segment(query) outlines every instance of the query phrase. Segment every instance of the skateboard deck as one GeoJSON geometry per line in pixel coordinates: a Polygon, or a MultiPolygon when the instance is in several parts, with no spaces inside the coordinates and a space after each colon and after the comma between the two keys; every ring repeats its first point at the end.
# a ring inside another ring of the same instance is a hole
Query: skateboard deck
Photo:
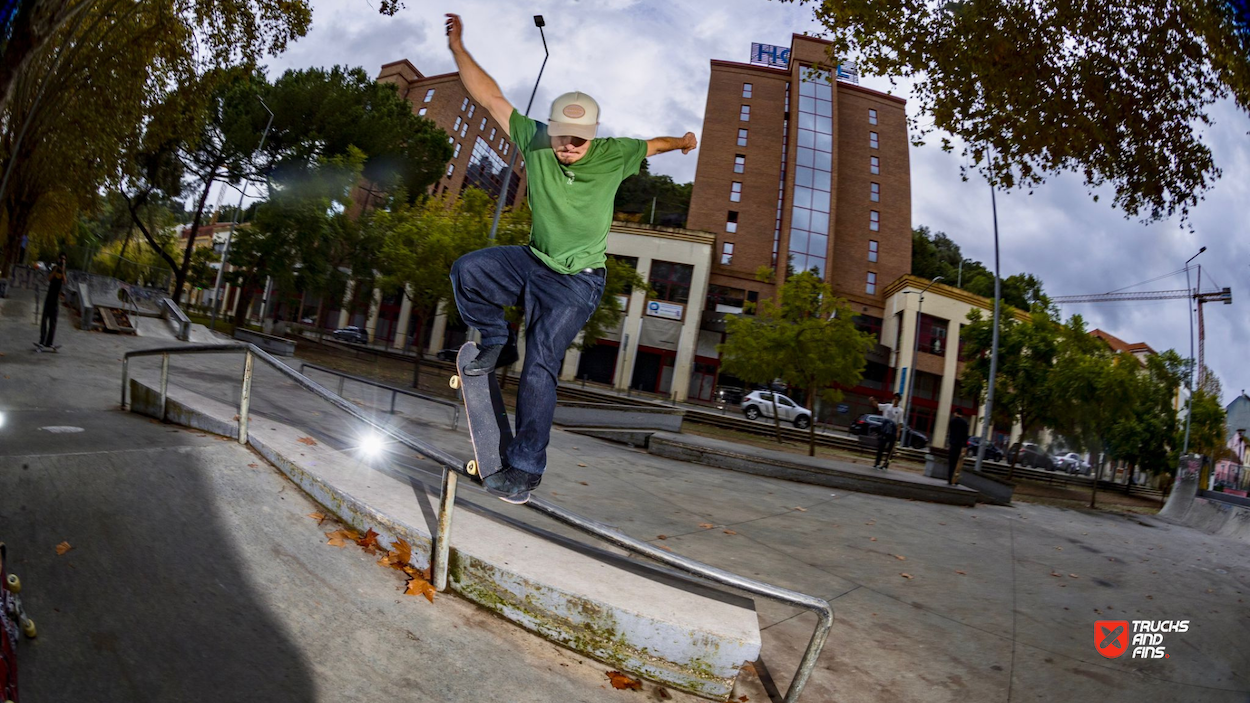
{"type": "Polygon", "coordinates": [[[0,542],[0,699],[8,702],[19,703],[17,670],[16,665],[16,651],[19,627],[28,639],[36,636],[35,624],[25,615],[20,598],[21,582],[15,575],[8,574],[5,567],[7,552],[4,543],[0,542]]]}
{"type": "Polygon", "coordinates": [[[456,361],[457,375],[452,377],[450,383],[451,387],[460,391],[465,407],[469,430],[475,458],[466,468],[466,472],[480,481],[504,468],[502,459],[513,437],[512,431],[495,372],[472,377],[463,373],[464,366],[477,357],[479,350],[475,342],[467,342],[460,348],[456,361]]]}

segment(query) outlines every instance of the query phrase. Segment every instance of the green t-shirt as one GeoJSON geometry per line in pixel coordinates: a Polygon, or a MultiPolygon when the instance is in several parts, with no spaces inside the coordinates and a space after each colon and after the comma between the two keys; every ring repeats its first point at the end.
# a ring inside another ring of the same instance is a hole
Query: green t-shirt
{"type": "Polygon", "coordinates": [[[598,138],[591,140],[588,152],[574,164],[567,166],[559,163],[552,148],[546,125],[524,116],[514,109],[510,119],[510,138],[522,150],[528,175],[528,200],[532,212],[531,249],[550,269],[569,275],[586,268],[597,268],[605,266],[607,239],[613,216],[615,196],[620,183],[626,178],[637,173],[647,152],[647,142],[626,138],[598,138]]]}

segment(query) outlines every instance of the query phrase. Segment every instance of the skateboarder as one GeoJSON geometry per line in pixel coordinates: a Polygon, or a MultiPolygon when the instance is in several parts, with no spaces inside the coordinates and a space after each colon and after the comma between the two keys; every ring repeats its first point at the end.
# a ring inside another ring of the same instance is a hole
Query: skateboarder
{"type": "Polygon", "coordinates": [[[965,451],[969,435],[969,424],[965,417],[962,409],[956,408],[953,413],[948,431],[948,484],[954,485],[957,478],[957,473],[962,455],[965,451]]]}
{"type": "Polygon", "coordinates": [[[58,258],[58,262],[53,266],[48,278],[48,288],[44,303],[41,321],[41,333],[40,340],[36,346],[36,350],[55,349],[54,343],[59,307],[60,294],[66,279],[66,253],[61,253],[58,258]]]}
{"type": "Polygon", "coordinates": [[[515,495],[520,503],[537,486],[546,467],[546,452],[556,401],[556,387],[565,352],[598,305],[605,283],[606,239],[612,220],[615,194],[622,180],[638,172],[645,157],[680,149],[684,155],[697,147],[695,134],[646,140],[596,137],[601,112],[596,101],[582,91],[563,94],[553,102],[548,123],[537,122],[516,111],[495,82],[466,51],[462,41],[463,25],[458,15],[447,14],[446,33],[462,81],[473,100],[486,109],[523,153],[528,175],[528,198],[533,218],[529,246],[492,246],[463,256],[451,268],[454,296],[462,319],[481,333],[481,354],[464,369],[467,375],[482,375],[517,361],[516,340],[504,317],[504,307],[523,303],[526,313],[526,357],[518,388],[516,434],[503,459],[507,468],[484,479],[483,485],[506,501],[515,495]]]}
{"type": "Polygon", "coordinates": [[[884,417],[878,437],[878,447],[873,469],[886,470],[893,452],[896,441],[901,431],[903,411],[898,405],[902,395],[895,393],[891,403],[878,404],[879,413],[884,417]]]}

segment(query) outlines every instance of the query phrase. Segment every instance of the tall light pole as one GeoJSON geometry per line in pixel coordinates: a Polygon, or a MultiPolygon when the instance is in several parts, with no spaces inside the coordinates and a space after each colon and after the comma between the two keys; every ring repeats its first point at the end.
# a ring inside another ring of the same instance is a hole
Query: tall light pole
{"type": "MultiPolygon", "coordinates": [[[[493,242],[496,237],[498,225],[505,205],[508,188],[519,150],[519,148],[513,150],[509,161],[508,168],[505,170],[494,216],[488,239],[493,242]]],[[[535,15],[533,19],[536,27],[540,30],[545,56],[524,114],[528,117],[546,63],[549,57],[549,52],[545,40],[543,29],[545,22],[542,15],[535,15]]]]}
{"type": "Polygon", "coordinates": [[[998,358],[1001,297],[1000,252],[996,204],[996,186],[993,175],[992,151],[990,157],[990,178],[994,242],[994,304],[990,369],[981,438],[978,447],[974,471],[980,472],[991,433],[992,416],[998,358]]]}
{"type": "Polygon", "coordinates": [[[936,275],[930,282],[919,294],[917,316],[910,374],[905,402],[906,411],[905,420],[905,425],[908,429],[908,436],[910,437],[912,422],[907,418],[914,417],[911,404],[917,374],[916,363],[918,352],[924,294],[937,282],[944,278],[936,275]]]}
{"type": "MultiPolygon", "coordinates": [[[[240,199],[233,218],[227,237],[214,287],[213,306],[213,313],[209,329],[215,331],[215,326],[220,308],[219,295],[225,268],[228,262],[228,257],[232,238],[241,214],[247,182],[245,178],[240,194],[240,199]]],[[[254,155],[262,150],[275,115],[258,96],[259,101],[269,114],[269,119],[254,155]]],[[[193,232],[191,236],[195,237],[197,233],[193,232]]]]}
{"type": "Polygon", "coordinates": [[[958,266],[957,285],[956,287],[962,289],[962,267],[963,263],[971,259],[961,258],[958,266]]]}
{"type": "MultiPolygon", "coordinates": [[[[1190,435],[1190,425],[1194,390],[1193,385],[1195,358],[1194,353],[1193,324],[1193,310],[1194,304],[1192,294],[1186,299],[1189,312],[1189,320],[1190,328],[1189,332],[1190,350],[1190,372],[1187,378],[1187,387],[1189,391],[1189,396],[1187,400],[1186,428],[1182,452],[1182,456],[1187,455],[1190,435]]],[[[1187,291],[1190,290],[1189,264],[1207,249],[1204,245],[1196,254],[1188,259],[1185,264],[1185,270],[1187,281],[1187,291]]]]}

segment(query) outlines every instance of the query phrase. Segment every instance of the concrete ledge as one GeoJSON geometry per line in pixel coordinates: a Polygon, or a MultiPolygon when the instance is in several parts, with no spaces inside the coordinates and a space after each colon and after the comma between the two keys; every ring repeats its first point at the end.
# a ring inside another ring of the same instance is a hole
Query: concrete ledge
{"type": "MultiPolygon", "coordinates": [[[[727,700],[743,662],[758,660],[761,645],[758,618],[750,602],[724,593],[711,598],[707,588],[688,582],[674,583],[671,575],[584,545],[574,549],[463,507],[455,513],[449,584],[460,595],[546,638],[621,669],[674,688],[719,700],[727,700]]],[[[431,476],[430,487],[409,476],[367,466],[349,453],[299,442],[303,432],[256,415],[249,424],[249,444],[343,522],[360,531],[373,528],[384,546],[402,538],[412,545],[412,563],[422,569],[430,564],[431,528],[437,516],[437,479],[431,476]]],[[[227,436],[237,435],[236,409],[178,388],[170,388],[164,419],[227,436]]],[[[131,379],[131,411],[160,417],[159,398],[149,382],[131,379]]]]}
{"type": "Polygon", "coordinates": [[[977,492],[961,486],[949,486],[945,483],[898,472],[881,472],[870,469],[860,469],[827,460],[780,453],[745,445],[738,445],[696,436],[656,433],[651,436],[647,451],[655,455],[753,474],[866,493],[955,505],[974,506],[977,501],[977,492]]]}
{"type": "Polygon", "coordinates": [[[640,430],[575,427],[565,427],[566,431],[582,435],[589,436],[633,447],[646,448],[654,431],[640,430]]]}
{"type": "Polygon", "coordinates": [[[295,344],[293,340],[274,336],[237,327],[234,331],[233,337],[238,340],[251,343],[270,353],[285,356],[294,356],[295,344]]]}
{"type": "Polygon", "coordinates": [[[614,429],[643,429],[674,432],[680,432],[685,412],[678,408],[656,407],[648,407],[607,403],[560,401],[555,409],[554,424],[579,427],[598,427],[614,429]]]}
{"type": "Polygon", "coordinates": [[[1004,479],[996,478],[984,473],[980,473],[970,468],[965,468],[958,472],[959,484],[977,491],[984,502],[1000,505],[1010,505],[1014,490],[1015,484],[1004,479]]]}

